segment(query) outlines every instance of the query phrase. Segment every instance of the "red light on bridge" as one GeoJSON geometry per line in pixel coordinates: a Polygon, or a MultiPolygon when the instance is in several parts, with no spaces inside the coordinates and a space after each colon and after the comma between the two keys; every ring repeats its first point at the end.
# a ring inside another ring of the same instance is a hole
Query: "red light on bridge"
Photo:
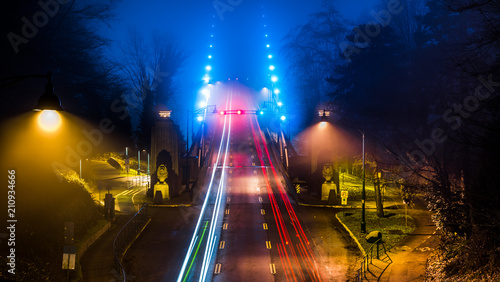
{"type": "Polygon", "coordinates": [[[242,112],[243,111],[239,110],[237,112],[238,115],[242,114],[242,112]]]}
{"type": "Polygon", "coordinates": [[[220,112],[221,115],[225,115],[227,113],[224,111],[220,111],[220,112]]]}

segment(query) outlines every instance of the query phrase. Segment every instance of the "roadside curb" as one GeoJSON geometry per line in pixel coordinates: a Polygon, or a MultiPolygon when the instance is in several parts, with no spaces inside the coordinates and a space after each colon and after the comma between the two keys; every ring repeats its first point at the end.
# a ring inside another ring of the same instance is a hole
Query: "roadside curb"
{"type": "Polygon", "coordinates": [[[91,236],[84,242],[81,244],[77,252],[79,259],[80,261],[80,259],[91,246],[109,230],[111,226],[111,222],[108,221],[108,222],[91,236]]]}
{"type": "Polygon", "coordinates": [[[361,208],[361,206],[350,206],[344,205],[346,206],[340,205],[322,205],[308,204],[300,202],[297,203],[301,206],[312,207],[330,208],[345,209],[361,208]]]}
{"type": "Polygon", "coordinates": [[[161,207],[170,208],[185,207],[189,207],[193,206],[193,203],[188,203],[190,204],[176,204],[168,205],[158,204],[160,205],[150,204],[147,206],[151,207],[161,207]]]}
{"type": "Polygon", "coordinates": [[[365,256],[366,258],[366,253],[362,246],[361,245],[358,240],[350,230],[340,219],[336,213],[335,216],[337,219],[349,234],[351,237],[355,242],[362,253],[364,258],[365,256]]]}

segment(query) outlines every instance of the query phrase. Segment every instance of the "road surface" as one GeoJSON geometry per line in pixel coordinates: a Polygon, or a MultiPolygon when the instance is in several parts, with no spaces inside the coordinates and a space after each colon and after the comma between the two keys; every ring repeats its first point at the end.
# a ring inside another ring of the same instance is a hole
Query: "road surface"
{"type": "MultiPolygon", "coordinates": [[[[308,226],[304,223],[298,209],[285,190],[284,182],[273,156],[271,145],[267,144],[264,130],[260,127],[255,114],[240,114],[213,115],[212,123],[214,140],[206,172],[205,183],[199,184],[194,208],[164,208],[152,213],[152,222],[132,246],[126,256],[127,265],[133,275],[142,280],[171,281],[315,281],[346,280],[354,251],[349,249],[350,243],[333,223],[334,213],[330,211],[311,209],[311,213],[306,212],[308,226]]],[[[235,84],[230,84],[220,96],[225,97],[225,103],[216,105],[219,109],[234,110],[254,110],[251,95],[235,84]]]]}

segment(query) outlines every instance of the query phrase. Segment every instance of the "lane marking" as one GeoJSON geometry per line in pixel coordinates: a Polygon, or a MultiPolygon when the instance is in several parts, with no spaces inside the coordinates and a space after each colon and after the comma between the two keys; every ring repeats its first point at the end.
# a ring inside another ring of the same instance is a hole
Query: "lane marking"
{"type": "Polygon", "coordinates": [[[229,215],[229,209],[226,209],[225,212],[226,215],[229,215]]]}
{"type": "Polygon", "coordinates": [[[266,245],[267,249],[271,249],[271,242],[270,241],[266,241],[266,245]]]}
{"type": "Polygon", "coordinates": [[[268,228],[267,223],[263,223],[263,228],[264,230],[268,230],[268,228]]]}
{"type": "Polygon", "coordinates": [[[259,196],[259,203],[262,203],[262,198],[263,197],[259,196]]]}
{"type": "Polygon", "coordinates": [[[261,214],[264,215],[265,215],[265,210],[263,209],[261,209],[261,214]]]}
{"type": "Polygon", "coordinates": [[[271,274],[276,274],[276,270],[275,265],[276,264],[272,263],[271,262],[270,267],[271,274]]]}
{"type": "Polygon", "coordinates": [[[230,197],[227,197],[227,203],[231,202],[230,201],[230,197]]]}
{"type": "Polygon", "coordinates": [[[252,166],[255,166],[255,162],[252,162],[252,166]]]}
{"type": "Polygon", "coordinates": [[[220,249],[224,249],[225,247],[225,241],[221,241],[220,244],[219,250],[220,249]]]}
{"type": "Polygon", "coordinates": [[[229,223],[224,223],[223,225],[223,229],[226,230],[227,230],[228,224],[229,223]]]}
{"type": "Polygon", "coordinates": [[[221,264],[219,263],[217,264],[216,264],[214,273],[216,274],[220,274],[221,270],[221,264]]]}

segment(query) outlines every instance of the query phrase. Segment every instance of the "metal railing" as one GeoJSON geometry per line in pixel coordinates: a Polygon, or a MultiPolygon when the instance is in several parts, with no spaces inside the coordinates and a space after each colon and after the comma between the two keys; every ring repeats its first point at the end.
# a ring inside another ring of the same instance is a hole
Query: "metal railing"
{"type": "Polygon", "coordinates": [[[124,266],[122,264],[123,257],[126,252],[130,246],[140,234],[147,224],[150,222],[151,218],[149,217],[147,204],[143,204],[139,211],[126,223],[118,233],[115,238],[113,244],[113,249],[115,256],[115,265],[120,276],[120,279],[127,280],[124,266]]]}
{"type": "MultiPolygon", "coordinates": [[[[385,247],[385,243],[381,240],[383,239],[381,238],[376,241],[376,242],[372,244],[366,253],[361,264],[359,269],[357,270],[356,281],[363,281],[365,277],[366,279],[366,274],[369,270],[369,264],[372,264],[373,259],[374,255],[374,248],[376,245],[376,251],[375,255],[376,259],[380,259],[380,245],[382,245],[383,251],[383,252],[389,260],[390,262],[389,264],[393,262],[389,255],[388,255],[387,251],[385,247]]],[[[377,281],[379,281],[381,277],[378,277],[377,281]]]]}

